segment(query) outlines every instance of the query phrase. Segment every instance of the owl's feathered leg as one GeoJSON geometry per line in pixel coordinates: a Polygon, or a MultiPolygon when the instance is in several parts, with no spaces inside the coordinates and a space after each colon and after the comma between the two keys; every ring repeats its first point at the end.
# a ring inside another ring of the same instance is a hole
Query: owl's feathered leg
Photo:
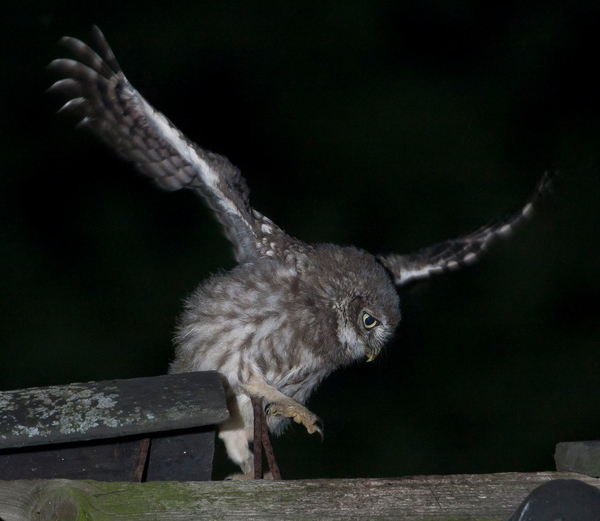
{"type": "Polygon", "coordinates": [[[246,479],[250,479],[253,474],[253,455],[249,448],[248,442],[252,439],[252,410],[249,397],[243,394],[234,392],[226,380],[224,380],[224,385],[226,393],[227,407],[230,417],[228,420],[220,424],[218,428],[218,436],[224,443],[228,457],[236,464],[240,467],[246,479]]]}
{"type": "Polygon", "coordinates": [[[244,475],[253,476],[253,455],[248,446],[248,439],[244,428],[240,429],[232,428],[230,421],[219,426],[219,438],[224,442],[228,457],[236,464],[240,467],[244,475]]]}
{"type": "Polygon", "coordinates": [[[268,384],[261,378],[257,376],[252,376],[247,383],[240,386],[246,394],[264,399],[266,406],[267,414],[274,415],[280,415],[292,419],[297,423],[302,423],[310,434],[318,432],[323,439],[322,421],[314,414],[305,407],[268,384]]]}
{"type": "Polygon", "coordinates": [[[281,479],[281,475],[275,460],[269,437],[267,424],[263,411],[263,397],[255,394],[250,394],[247,390],[235,392],[225,379],[224,386],[226,391],[227,405],[230,416],[228,420],[219,425],[219,437],[224,443],[229,458],[241,468],[243,474],[234,474],[228,479],[255,479],[259,476],[264,479],[281,479]],[[257,458],[263,458],[259,451],[264,448],[270,471],[262,475],[262,471],[256,463],[257,458]],[[249,443],[254,440],[254,454],[250,451],[249,443]]]}
{"type": "Polygon", "coordinates": [[[258,479],[281,480],[281,475],[271,446],[266,422],[262,406],[262,398],[254,397],[250,399],[245,395],[238,394],[228,398],[228,409],[230,413],[230,419],[219,425],[219,438],[224,442],[229,458],[235,463],[239,465],[243,473],[230,475],[227,479],[238,480],[258,479]],[[263,447],[266,456],[270,471],[262,475],[262,451],[263,447]],[[254,439],[254,456],[250,450],[248,443],[254,439]],[[249,411],[247,406],[250,400],[253,407],[249,411]]]}

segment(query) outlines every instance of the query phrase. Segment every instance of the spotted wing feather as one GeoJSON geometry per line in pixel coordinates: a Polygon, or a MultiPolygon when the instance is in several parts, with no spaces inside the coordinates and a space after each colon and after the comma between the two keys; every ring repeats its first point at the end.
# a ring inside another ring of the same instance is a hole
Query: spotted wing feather
{"type": "Polygon", "coordinates": [[[226,236],[232,242],[236,259],[242,263],[256,257],[290,257],[290,246],[298,242],[288,236],[272,222],[250,206],[248,188],[239,170],[224,157],[202,149],[192,142],[161,113],[153,108],[132,86],[124,75],[101,31],[95,26],[93,30],[97,52],[81,41],[70,37],[64,37],[61,42],[75,59],[56,59],[48,67],[63,77],[49,89],[65,95],[67,100],[59,112],[71,113],[79,119],[79,126],[89,128],[121,157],[134,163],[137,170],[154,181],[160,188],[171,191],[185,188],[194,190],[203,197],[223,227],[226,236]]]}
{"type": "Polygon", "coordinates": [[[534,208],[541,196],[549,190],[554,174],[547,172],[542,178],[531,196],[520,210],[504,218],[482,227],[469,234],[442,242],[423,249],[415,253],[403,255],[395,254],[382,255],[378,257],[379,262],[392,274],[396,286],[402,286],[412,281],[427,278],[433,275],[441,274],[459,269],[477,262],[480,258],[498,238],[507,238],[528,219],[532,216],[534,208]]]}

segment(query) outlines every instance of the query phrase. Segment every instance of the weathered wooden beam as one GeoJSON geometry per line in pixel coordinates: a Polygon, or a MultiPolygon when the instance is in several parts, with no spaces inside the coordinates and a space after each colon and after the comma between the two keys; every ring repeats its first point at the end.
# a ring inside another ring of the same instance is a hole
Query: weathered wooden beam
{"type": "Polygon", "coordinates": [[[0,392],[0,449],[77,441],[102,439],[188,428],[220,423],[228,418],[222,382],[217,372],[204,372],[120,380],[116,380],[34,388],[0,392]]]}
{"type": "Polygon", "coordinates": [[[555,459],[557,471],[576,472],[594,477],[600,477],[600,441],[580,441],[576,442],[562,442],[557,444],[555,454],[555,459]]]}
{"type": "Polygon", "coordinates": [[[477,475],[424,476],[391,479],[316,480],[288,481],[160,482],[139,483],[50,480],[0,482],[0,518],[4,521],[86,519],[90,521],[103,521],[123,519],[167,519],[175,521],[193,519],[375,519],[434,520],[468,519],[506,520],[533,489],[553,479],[579,479],[600,489],[600,480],[571,473],[542,472],[530,474],[512,473],[477,475]]]}

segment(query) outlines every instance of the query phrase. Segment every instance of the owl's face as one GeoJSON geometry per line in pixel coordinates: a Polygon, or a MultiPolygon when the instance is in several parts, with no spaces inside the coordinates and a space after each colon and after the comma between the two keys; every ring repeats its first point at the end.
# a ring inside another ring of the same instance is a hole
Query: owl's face
{"type": "Polygon", "coordinates": [[[384,269],[371,254],[353,247],[336,247],[329,245],[320,245],[311,260],[319,265],[318,278],[313,281],[335,310],[336,333],[347,362],[364,358],[371,362],[391,338],[400,321],[399,300],[394,284],[384,269]]]}

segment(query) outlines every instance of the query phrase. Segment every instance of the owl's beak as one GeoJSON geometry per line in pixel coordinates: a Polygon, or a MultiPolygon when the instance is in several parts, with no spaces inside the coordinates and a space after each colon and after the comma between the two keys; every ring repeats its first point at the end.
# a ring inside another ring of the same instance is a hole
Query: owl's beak
{"type": "Polygon", "coordinates": [[[374,351],[370,351],[367,355],[367,362],[372,362],[378,355],[380,351],[378,350],[372,350],[374,351]]]}

